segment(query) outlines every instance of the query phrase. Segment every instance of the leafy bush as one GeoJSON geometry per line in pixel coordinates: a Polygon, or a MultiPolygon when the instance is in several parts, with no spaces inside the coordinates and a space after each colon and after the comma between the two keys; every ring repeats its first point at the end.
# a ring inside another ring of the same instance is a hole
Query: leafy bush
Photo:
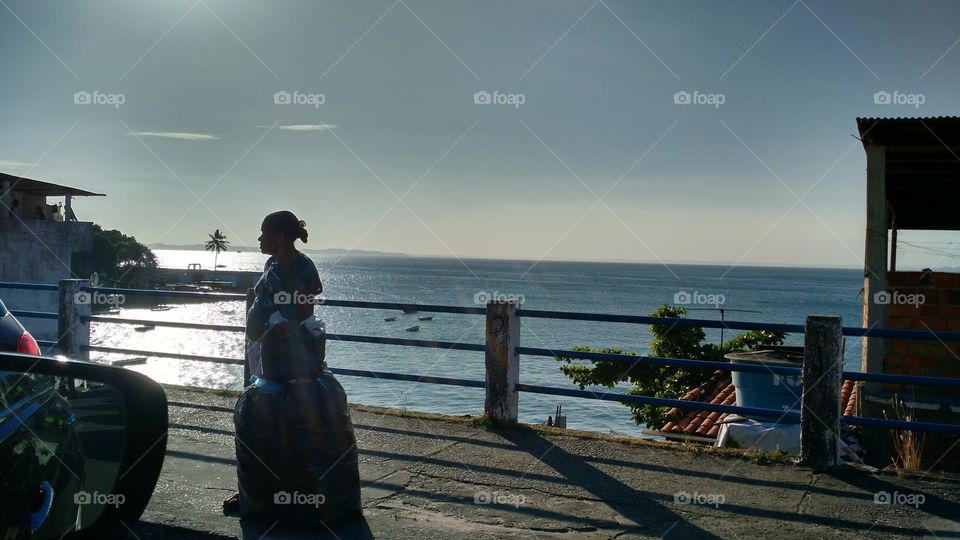
{"type": "MultiPolygon", "coordinates": [[[[683,397],[687,392],[709,380],[714,371],[707,369],[689,368],[641,363],[627,364],[609,361],[588,361],[593,365],[573,364],[574,358],[557,355],[556,360],[565,363],[560,368],[562,373],[583,389],[588,386],[614,387],[617,383],[625,381],[634,385],[626,394],[675,399],[683,397]]],[[[677,326],[675,322],[650,325],[649,329],[653,336],[650,348],[650,356],[666,358],[679,358],[722,362],[728,353],[755,349],[762,346],[781,345],[786,336],[783,332],[753,331],[744,333],[719,345],[704,343],[705,335],[702,327],[690,326],[677,326]]],[[[648,427],[658,428],[665,424],[668,408],[649,405],[624,404],[632,410],[631,416],[637,424],[644,424],[648,427]]],[[[663,305],[649,316],[667,318],[687,318],[687,311],[681,307],[663,305]]],[[[636,352],[626,352],[618,348],[593,349],[585,346],[574,346],[571,351],[621,354],[636,356],[636,352]]]]}

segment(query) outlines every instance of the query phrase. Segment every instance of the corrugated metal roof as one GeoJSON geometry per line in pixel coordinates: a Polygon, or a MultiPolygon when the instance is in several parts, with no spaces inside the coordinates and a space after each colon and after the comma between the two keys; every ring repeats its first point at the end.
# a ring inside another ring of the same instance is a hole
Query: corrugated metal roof
{"type": "Polygon", "coordinates": [[[857,126],[864,147],[882,146],[886,148],[885,174],[886,178],[886,198],[889,205],[888,227],[892,226],[894,218],[898,229],[927,230],[960,230],[960,214],[956,210],[956,201],[960,199],[960,117],[954,116],[920,118],[857,118],[857,126]]]}
{"type": "Polygon", "coordinates": [[[34,195],[49,196],[105,196],[105,194],[91,192],[71,187],[17,176],[3,173],[0,173],[0,183],[8,180],[11,184],[11,191],[23,192],[34,195]]]}

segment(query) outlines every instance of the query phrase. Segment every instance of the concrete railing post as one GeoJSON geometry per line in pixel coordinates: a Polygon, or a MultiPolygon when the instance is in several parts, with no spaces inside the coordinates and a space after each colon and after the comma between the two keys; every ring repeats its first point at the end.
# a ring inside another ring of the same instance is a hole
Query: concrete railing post
{"type": "Polygon", "coordinates": [[[843,353],[842,321],[840,317],[811,315],[806,318],[804,357],[802,372],[803,388],[801,414],[801,439],[800,464],[818,470],[830,469],[839,465],[838,444],[840,429],[840,393],[842,381],[843,353]]]}
{"type": "Polygon", "coordinates": [[[490,420],[501,423],[516,423],[518,419],[518,394],[517,385],[519,381],[519,357],[516,351],[520,337],[520,322],[517,312],[517,302],[512,300],[506,301],[492,300],[486,304],[485,375],[486,386],[485,413],[490,420]]]}
{"type": "Polygon", "coordinates": [[[62,354],[73,360],[89,361],[89,351],[84,348],[90,344],[89,322],[82,319],[91,315],[91,306],[94,296],[91,292],[82,291],[81,287],[90,285],[87,280],[75,279],[65,279],[58,282],[58,337],[57,344],[62,354]]]}
{"type": "MultiPolygon", "coordinates": [[[[243,341],[244,349],[244,362],[243,385],[245,388],[250,383],[251,375],[251,370],[249,360],[249,348],[250,344],[246,338],[246,333],[244,333],[243,341]]],[[[246,308],[244,314],[244,321],[246,327],[246,318],[253,303],[255,298],[255,288],[248,288],[246,292],[246,308]]]]}

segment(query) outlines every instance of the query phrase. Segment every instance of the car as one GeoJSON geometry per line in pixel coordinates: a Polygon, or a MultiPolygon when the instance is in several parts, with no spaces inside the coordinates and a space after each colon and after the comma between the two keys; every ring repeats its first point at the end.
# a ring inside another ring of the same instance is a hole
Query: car
{"type": "Polygon", "coordinates": [[[32,355],[40,355],[41,351],[36,341],[0,300],[0,351],[7,352],[14,352],[32,355]]]}
{"type": "Polygon", "coordinates": [[[126,536],[141,514],[156,483],[166,448],[167,408],[165,393],[157,383],[136,372],[58,357],[42,357],[36,341],[0,301],[0,464],[0,539],[119,538],[126,536]]]}

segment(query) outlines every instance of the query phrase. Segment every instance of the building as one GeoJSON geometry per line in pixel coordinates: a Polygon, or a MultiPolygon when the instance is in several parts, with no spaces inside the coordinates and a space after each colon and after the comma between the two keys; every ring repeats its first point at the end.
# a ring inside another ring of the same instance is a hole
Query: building
{"type": "MultiPolygon", "coordinates": [[[[72,208],[73,198],[104,195],[66,186],[0,173],[0,281],[50,284],[71,277],[71,261],[74,253],[92,248],[93,222],[78,221],[72,208]],[[51,199],[61,197],[65,200],[55,205],[51,199]]],[[[9,309],[54,312],[58,309],[55,292],[1,289],[0,296],[9,309]]],[[[56,321],[22,317],[23,322],[38,339],[56,339],[56,321]]]]}
{"type": "MultiPolygon", "coordinates": [[[[956,207],[960,197],[960,117],[930,118],[857,118],[857,124],[867,161],[863,326],[870,327],[935,331],[960,331],[960,274],[934,271],[904,272],[897,270],[897,236],[899,230],[925,230],[960,231],[960,214],[956,207]]],[[[960,344],[925,340],[895,340],[871,338],[863,341],[862,370],[866,372],[941,377],[960,377],[960,344]]],[[[892,401],[895,397],[904,401],[914,420],[953,423],[960,421],[960,391],[929,386],[900,387],[872,382],[860,387],[860,415],[875,417],[895,417],[892,401]]],[[[955,436],[930,433],[926,435],[924,466],[950,470],[960,470],[960,447],[955,436]]],[[[891,435],[888,430],[864,429],[864,441],[869,463],[879,466],[888,465],[892,456],[891,435]]]]}

